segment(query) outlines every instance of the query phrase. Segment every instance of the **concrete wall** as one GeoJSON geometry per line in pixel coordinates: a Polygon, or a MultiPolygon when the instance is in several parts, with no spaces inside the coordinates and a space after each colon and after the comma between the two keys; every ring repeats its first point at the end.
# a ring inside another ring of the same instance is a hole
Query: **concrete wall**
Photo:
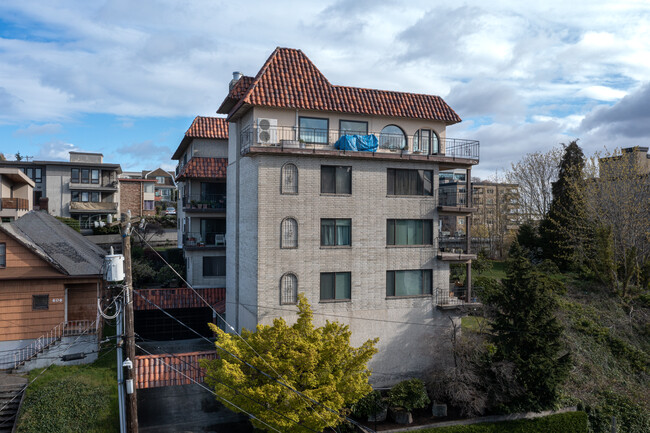
{"type": "Polygon", "coordinates": [[[212,277],[203,277],[203,257],[219,256],[223,257],[227,254],[224,249],[218,250],[219,249],[204,248],[206,249],[190,250],[185,250],[185,255],[187,267],[187,280],[194,288],[210,288],[214,287],[218,288],[222,288],[226,286],[226,276],[212,277]]]}

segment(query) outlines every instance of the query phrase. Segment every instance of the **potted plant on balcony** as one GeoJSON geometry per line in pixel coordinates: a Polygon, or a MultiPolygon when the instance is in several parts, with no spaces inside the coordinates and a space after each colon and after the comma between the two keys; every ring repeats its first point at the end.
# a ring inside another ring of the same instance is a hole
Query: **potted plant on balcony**
{"type": "Polygon", "coordinates": [[[412,410],[426,407],[430,402],[424,383],[418,379],[411,379],[400,382],[389,391],[389,403],[393,419],[398,423],[403,424],[409,424],[413,422],[412,414],[412,410]]]}

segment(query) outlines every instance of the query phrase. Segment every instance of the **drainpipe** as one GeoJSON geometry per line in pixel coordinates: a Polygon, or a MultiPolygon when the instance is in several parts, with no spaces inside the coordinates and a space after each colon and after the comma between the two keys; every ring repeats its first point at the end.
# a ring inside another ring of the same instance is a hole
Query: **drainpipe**
{"type": "MultiPolygon", "coordinates": [[[[471,302],[472,276],[471,269],[472,271],[471,260],[469,260],[466,266],[466,274],[467,302],[471,302]]],[[[468,213],[466,220],[466,253],[469,254],[471,253],[471,230],[472,214],[468,213]]],[[[472,195],[471,172],[471,168],[468,168],[466,173],[467,197],[467,205],[470,209],[472,206],[472,195]]]]}

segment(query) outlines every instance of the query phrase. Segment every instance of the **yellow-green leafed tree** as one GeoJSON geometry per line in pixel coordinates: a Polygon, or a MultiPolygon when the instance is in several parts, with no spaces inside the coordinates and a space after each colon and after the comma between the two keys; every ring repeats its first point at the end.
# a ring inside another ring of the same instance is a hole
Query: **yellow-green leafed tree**
{"type": "MultiPolygon", "coordinates": [[[[256,428],[272,431],[291,432],[323,431],[329,426],[337,426],[342,420],[341,409],[357,401],[372,390],[368,382],[370,374],[367,364],[376,351],[377,339],[367,341],[357,349],[350,345],[351,332],[348,327],[337,322],[328,322],[322,327],[314,328],[312,310],[303,294],[298,295],[298,320],[291,327],[282,319],[275,319],[272,326],[258,325],[255,332],[243,330],[240,337],[234,334],[229,334],[211,325],[217,337],[216,345],[219,359],[212,361],[202,361],[207,372],[206,382],[217,394],[259,419],[250,419],[256,428]],[[283,383],[302,393],[305,397],[287,388],[283,383]]],[[[234,411],[242,411],[217,396],[218,400],[234,411]]]]}

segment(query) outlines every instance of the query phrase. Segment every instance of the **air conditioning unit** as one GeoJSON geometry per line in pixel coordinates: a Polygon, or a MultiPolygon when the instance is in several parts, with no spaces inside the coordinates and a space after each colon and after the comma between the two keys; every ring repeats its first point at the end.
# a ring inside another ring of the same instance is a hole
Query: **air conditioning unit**
{"type": "Polygon", "coordinates": [[[277,119],[259,118],[257,120],[257,143],[262,144],[278,144],[277,131],[277,119]]]}

